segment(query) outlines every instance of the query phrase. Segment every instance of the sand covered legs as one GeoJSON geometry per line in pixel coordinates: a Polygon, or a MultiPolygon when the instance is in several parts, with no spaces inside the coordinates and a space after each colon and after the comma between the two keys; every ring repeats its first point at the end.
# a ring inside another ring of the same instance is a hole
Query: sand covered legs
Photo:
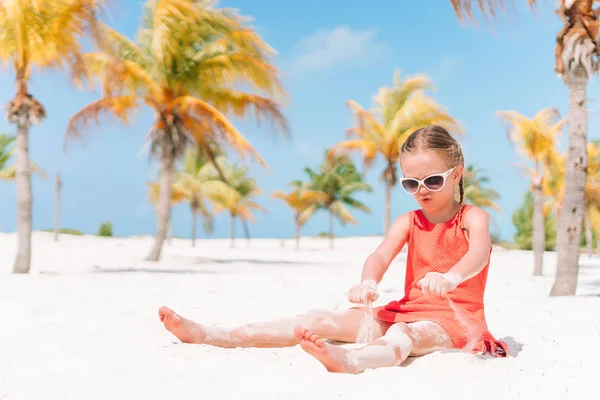
{"type": "Polygon", "coordinates": [[[294,332],[300,341],[300,346],[324,365],[329,372],[354,373],[360,373],[367,369],[391,366],[397,366],[403,363],[409,355],[423,355],[438,350],[452,348],[453,344],[446,332],[437,324],[427,321],[423,321],[409,324],[397,323],[391,326],[384,335],[363,347],[355,349],[348,349],[326,343],[319,335],[310,330],[297,326],[294,332]]]}
{"type": "MultiPolygon", "coordinates": [[[[225,348],[244,347],[284,347],[296,345],[300,340],[294,332],[294,328],[299,325],[305,327],[322,338],[345,342],[355,342],[363,324],[365,312],[363,309],[351,309],[340,312],[321,310],[313,310],[293,317],[263,322],[252,323],[230,329],[211,327],[198,324],[179,315],[167,307],[160,307],[158,316],[166,328],[184,343],[190,343],[207,344],[225,348]]],[[[383,324],[373,321],[372,331],[374,338],[381,337],[389,325],[383,324]]]]}

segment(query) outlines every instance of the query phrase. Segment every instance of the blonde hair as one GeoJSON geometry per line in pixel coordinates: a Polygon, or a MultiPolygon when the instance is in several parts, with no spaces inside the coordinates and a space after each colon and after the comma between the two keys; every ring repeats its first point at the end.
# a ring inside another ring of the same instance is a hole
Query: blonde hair
{"type": "MultiPolygon", "coordinates": [[[[443,153],[451,167],[455,167],[459,165],[464,167],[464,158],[461,147],[457,140],[445,129],[436,125],[430,125],[417,130],[410,135],[408,137],[401,146],[400,154],[406,153],[410,153],[418,151],[438,151],[443,153]]],[[[464,201],[464,180],[462,174],[459,183],[459,202],[458,223],[464,231],[462,224],[462,212],[464,201]]]]}

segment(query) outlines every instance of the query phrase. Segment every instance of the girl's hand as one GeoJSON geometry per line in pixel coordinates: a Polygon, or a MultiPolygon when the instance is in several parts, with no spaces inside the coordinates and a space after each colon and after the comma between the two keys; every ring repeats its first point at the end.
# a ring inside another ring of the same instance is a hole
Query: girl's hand
{"type": "Polygon", "coordinates": [[[433,294],[442,296],[449,292],[453,291],[457,287],[460,282],[460,278],[457,274],[449,272],[450,273],[443,274],[436,272],[428,272],[421,280],[417,282],[417,286],[421,287],[424,294],[433,294]]]}
{"type": "Polygon", "coordinates": [[[357,285],[352,286],[349,291],[348,300],[353,303],[363,304],[369,301],[376,301],[379,296],[377,285],[375,281],[370,279],[368,279],[357,285]]]}

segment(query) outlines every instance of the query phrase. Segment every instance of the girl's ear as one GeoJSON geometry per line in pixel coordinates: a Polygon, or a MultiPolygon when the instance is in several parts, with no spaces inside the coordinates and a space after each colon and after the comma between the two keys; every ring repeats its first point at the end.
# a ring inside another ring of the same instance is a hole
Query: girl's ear
{"type": "Polygon", "coordinates": [[[460,181],[463,174],[463,169],[464,169],[462,165],[458,165],[454,172],[453,173],[453,182],[454,184],[458,184],[460,181]]]}

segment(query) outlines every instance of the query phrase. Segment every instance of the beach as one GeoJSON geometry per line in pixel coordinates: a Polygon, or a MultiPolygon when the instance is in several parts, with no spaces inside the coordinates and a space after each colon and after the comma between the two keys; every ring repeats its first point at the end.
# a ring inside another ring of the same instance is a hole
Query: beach
{"type": "MultiPolygon", "coordinates": [[[[370,370],[356,376],[327,373],[321,364],[297,347],[278,349],[222,349],[203,345],[181,344],[158,320],[157,308],[164,304],[183,316],[203,324],[229,326],[298,314],[314,308],[347,309],[347,290],[359,281],[363,260],[382,241],[380,237],[336,238],[334,249],[330,251],[328,239],[302,238],[300,251],[294,251],[294,240],[264,239],[236,239],[236,248],[231,249],[229,239],[198,240],[194,248],[190,240],[174,238],[171,244],[165,243],[162,260],[157,263],[143,261],[151,246],[152,237],[111,238],[61,235],[59,242],[52,242],[52,233],[34,232],[32,268],[29,275],[11,275],[17,235],[0,232],[0,399],[192,399],[404,399],[411,395],[423,399],[592,399],[598,394],[597,376],[600,364],[600,258],[581,255],[577,297],[552,297],[548,295],[554,279],[556,252],[545,253],[544,277],[532,277],[533,252],[494,248],[485,299],[487,323],[493,335],[509,344],[511,357],[498,359],[452,350],[409,359],[403,366],[370,370]]],[[[402,297],[406,254],[399,254],[381,283],[378,305],[402,297]]]]}

